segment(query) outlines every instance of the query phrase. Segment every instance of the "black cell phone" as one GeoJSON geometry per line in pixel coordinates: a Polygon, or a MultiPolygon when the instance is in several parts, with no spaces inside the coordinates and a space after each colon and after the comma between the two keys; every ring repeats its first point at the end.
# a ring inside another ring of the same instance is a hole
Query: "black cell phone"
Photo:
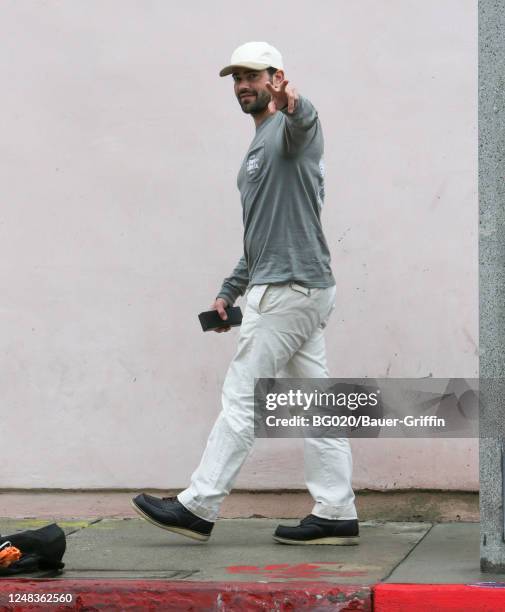
{"type": "Polygon", "coordinates": [[[242,313],[240,307],[232,307],[234,306],[225,308],[228,318],[227,320],[222,320],[217,311],[218,310],[212,310],[203,312],[198,315],[202,328],[203,332],[219,328],[240,326],[242,321],[242,313]]]}

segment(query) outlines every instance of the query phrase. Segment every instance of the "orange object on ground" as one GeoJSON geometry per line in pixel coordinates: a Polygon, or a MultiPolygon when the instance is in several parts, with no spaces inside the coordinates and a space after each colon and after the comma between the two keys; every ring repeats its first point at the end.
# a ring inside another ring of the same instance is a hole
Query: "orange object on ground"
{"type": "Polygon", "coordinates": [[[13,546],[9,546],[0,550],[0,567],[7,567],[16,561],[20,559],[22,555],[21,551],[17,548],[13,546]]]}

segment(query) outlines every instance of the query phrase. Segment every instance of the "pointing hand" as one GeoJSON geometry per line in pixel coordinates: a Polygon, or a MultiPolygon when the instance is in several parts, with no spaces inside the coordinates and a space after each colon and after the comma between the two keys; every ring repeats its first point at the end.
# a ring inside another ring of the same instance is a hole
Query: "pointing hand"
{"type": "Polygon", "coordinates": [[[274,86],[271,82],[266,82],[266,89],[271,95],[271,100],[269,104],[270,111],[274,112],[287,106],[288,113],[291,113],[295,110],[299,96],[297,90],[289,84],[288,80],[284,79],[278,86],[274,86]]]}

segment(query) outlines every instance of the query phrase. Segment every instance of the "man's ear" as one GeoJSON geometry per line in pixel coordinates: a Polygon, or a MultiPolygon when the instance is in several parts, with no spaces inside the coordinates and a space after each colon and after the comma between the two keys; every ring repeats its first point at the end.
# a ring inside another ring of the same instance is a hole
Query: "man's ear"
{"type": "Polygon", "coordinates": [[[273,76],[273,84],[276,86],[280,85],[280,83],[284,80],[285,76],[284,75],[284,71],[279,69],[279,70],[276,71],[273,76]]]}

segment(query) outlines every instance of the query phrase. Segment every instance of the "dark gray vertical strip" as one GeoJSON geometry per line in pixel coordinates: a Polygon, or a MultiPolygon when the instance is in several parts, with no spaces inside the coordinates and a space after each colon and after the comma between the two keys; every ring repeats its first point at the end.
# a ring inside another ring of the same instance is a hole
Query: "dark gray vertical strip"
{"type": "Polygon", "coordinates": [[[501,480],[502,486],[502,541],[505,542],[505,442],[502,441],[501,450],[501,467],[502,471],[501,476],[502,476],[501,480]]]}
{"type": "Polygon", "coordinates": [[[484,571],[505,571],[504,514],[504,496],[502,474],[502,446],[505,421],[505,398],[503,391],[505,374],[505,149],[505,0],[480,0],[478,4],[479,24],[479,244],[480,294],[479,298],[480,338],[480,383],[481,395],[480,420],[481,424],[480,457],[481,567],[484,571]]]}

